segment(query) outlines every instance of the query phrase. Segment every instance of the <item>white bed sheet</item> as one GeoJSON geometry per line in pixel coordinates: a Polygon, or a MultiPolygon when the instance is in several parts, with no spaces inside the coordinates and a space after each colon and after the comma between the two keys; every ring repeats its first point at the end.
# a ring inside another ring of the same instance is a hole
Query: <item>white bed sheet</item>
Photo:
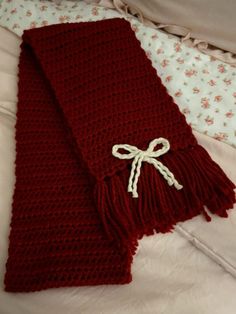
{"type": "MultiPolygon", "coordinates": [[[[190,241],[176,233],[146,237],[141,240],[138,252],[134,259],[133,268],[133,282],[125,286],[111,286],[83,287],[52,289],[34,293],[7,293],[3,291],[3,279],[7,255],[9,226],[11,211],[11,205],[14,183],[14,166],[15,152],[14,131],[16,102],[17,68],[20,40],[13,34],[0,28],[0,156],[0,286],[0,314],[18,314],[85,313],[147,313],[180,314],[234,314],[236,310],[236,300],[235,296],[236,286],[235,278],[217,263],[221,264],[220,259],[215,262],[191,244],[199,236],[198,231],[199,226],[203,236],[199,239],[210,245],[211,252],[215,252],[217,257],[221,257],[231,264],[235,263],[236,259],[231,253],[236,251],[235,234],[235,216],[231,215],[229,220],[215,219],[213,224],[206,224],[201,218],[197,218],[180,226],[191,236],[190,241]],[[213,238],[211,232],[216,232],[213,238]]],[[[226,157],[220,155],[226,144],[218,143],[220,150],[212,139],[213,151],[220,161],[226,157]]],[[[210,147],[207,138],[196,134],[201,141],[206,141],[205,146],[210,147]]],[[[226,163],[232,163],[232,155],[226,163]]]]}

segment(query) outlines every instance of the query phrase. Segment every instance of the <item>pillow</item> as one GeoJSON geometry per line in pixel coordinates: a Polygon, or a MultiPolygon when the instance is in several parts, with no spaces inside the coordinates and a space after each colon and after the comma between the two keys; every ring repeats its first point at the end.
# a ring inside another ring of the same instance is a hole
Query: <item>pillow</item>
{"type": "Polygon", "coordinates": [[[195,39],[188,44],[195,46],[201,51],[221,60],[232,64],[236,64],[236,58],[232,54],[236,54],[236,34],[235,36],[236,22],[235,16],[236,8],[236,2],[233,0],[228,0],[226,5],[225,1],[217,0],[211,0],[207,1],[203,0],[168,0],[164,1],[160,0],[151,0],[147,1],[137,0],[84,0],[87,2],[93,2],[105,6],[111,6],[111,3],[118,11],[127,12],[140,16],[144,23],[150,25],[150,22],[159,23],[158,28],[163,28],[167,31],[174,34],[184,36],[184,40],[191,38],[195,39]],[[209,44],[232,53],[224,53],[218,50],[212,50],[209,44]]]}

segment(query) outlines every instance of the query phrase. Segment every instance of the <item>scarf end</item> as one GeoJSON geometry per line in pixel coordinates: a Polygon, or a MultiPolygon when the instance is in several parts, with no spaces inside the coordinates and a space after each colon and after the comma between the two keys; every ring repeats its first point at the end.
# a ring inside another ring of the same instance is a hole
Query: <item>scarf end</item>
{"type": "Polygon", "coordinates": [[[201,214],[210,222],[211,218],[206,209],[210,212],[221,217],[228,217],[227,211],[232,208],[236,200],[234,191],[235,186],[227,177],[220,167],[214,162],[206,151],[199,145],[176,152],[171,152],[162,157],[163,162],[174,174],[177,179],[184,187],[179,190],[168,184],[152,165],[147,164],[143,164],[142,172],[139,178],[138,187],[139,198],[132,198],[131,194],[127,192],[127,184],[130,170],[128,167],[124,170],[97,183],[95,189],[95,198],[100,215],[107,235],[111,241],[115,241],[120,242],[127,247],[136,240],[141,238],[145,235],[149,235],[160,232],[165,233],[173,230],[176,223],[185,221],[201,214]]]}

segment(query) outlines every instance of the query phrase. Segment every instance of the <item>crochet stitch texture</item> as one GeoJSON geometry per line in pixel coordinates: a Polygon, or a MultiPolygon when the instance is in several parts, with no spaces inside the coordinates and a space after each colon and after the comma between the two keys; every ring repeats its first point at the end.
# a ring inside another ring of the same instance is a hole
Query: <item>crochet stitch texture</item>
{"type": "Polygon", "coordinates": [[[204,208],[205,204],[212,213],[225,217],[235,201],[234,185],[203,148],[199,146],[184,118],[162,84],[150,62],[146,57],[128,22],[122,19],[113,19],[105,21],[55,25],[24,32],[19,67],[19,84],[16,132],[16,183],[13,201],[9,254],[5,279],[6,291],[34,291],[54,287],[67,286],[127,283],[131,281],[131,265],[138,239],[144,235],[170,231],[177,222],[185,220],[202,213],[210,219],[204,208]],[[121,160],[112,156],[112,146],[127,143],[145,151],[151,140],[161,137],[167,139],[171,149],[159,159],[184,187],[180,190],[171,187],[151,164],[143,163],[137,187],[139,198],[134,199],[127,190],[132,160],[121,160]]]}

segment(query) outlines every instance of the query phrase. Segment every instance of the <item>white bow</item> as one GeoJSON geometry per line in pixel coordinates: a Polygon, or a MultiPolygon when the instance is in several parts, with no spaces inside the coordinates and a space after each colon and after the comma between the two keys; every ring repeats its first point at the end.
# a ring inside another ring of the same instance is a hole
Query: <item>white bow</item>
{"type": "Polygon", "coordinates": [[[122,144],[114,145],[112,149],[112,155],[120,159],[134,159],[132,163],[131,173],[130,174],[128,188],[128,192],[132,192],[132,196],[135,198],[138,198],[137,187],[138,179],[140,175],[140,171],[141,167],[143,161],[147,162],[153,165],[160,172],[167,182],[169,186],[173,185],[178,191],[184,187],[180,185],[168,168],[159,161],[154,159],[166,153],[170,149],[170,145],[168,140],[164,138],[157,138],[150,142],[147,150],[143,151],[134,146],[126,144],[122,144]],[[163,144],[163,147],[159,149],[154,151],[155,147],[159,144],[163,144]],[[119,153],[118,150],[123,149],[130,153],[119,153]]]}

